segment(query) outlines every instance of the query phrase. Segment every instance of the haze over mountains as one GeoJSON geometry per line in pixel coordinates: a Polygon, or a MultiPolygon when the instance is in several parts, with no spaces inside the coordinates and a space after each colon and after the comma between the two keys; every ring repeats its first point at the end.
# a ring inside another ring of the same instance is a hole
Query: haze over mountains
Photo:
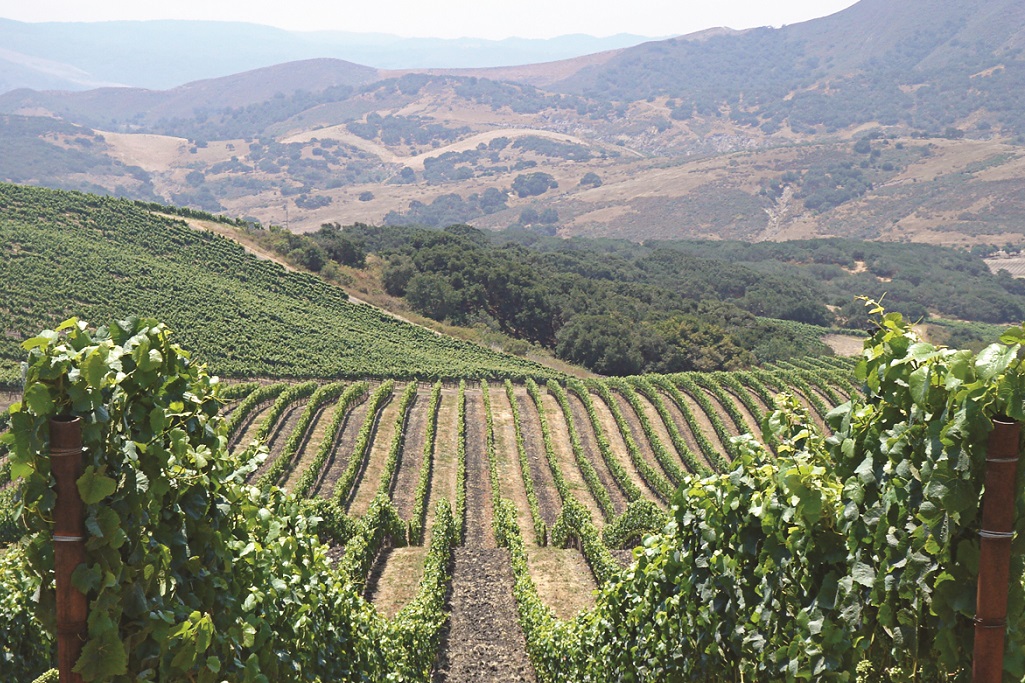
{"type": "Polygon", "coordinates": [[[236,22],[178,21],[118,21],[83,23],[65,22],[29,23],[0,18],[0,94],[17,88],[81,90],[107,85],[161,89],[293,61],[320,58],[334,58],[385,69],[488,67],[551,61],[637,45],[652,38],[626,34],[601,38],[585,35],[567,35],[549,39],[510,38],[505,40],[409,38],[385,34],[352,33],[339,31],[295,32],[262,25],[236,22]]]}
{"type": "MultiPolygon", "coordinates": [[[[966,244],[1025,240],[1025,6],[1015,0],[864,0],[832,16],[778,29],[715,30],[562,60],[522,66],[390,71],[326,57],[286,63],[160,90],[105,88],[76,92],[19,90],[0,95],[1,179],[175,202],[306,230],[327,222],[446,224],[460,222],[495,228],[516,224],[545,233],[607,235],[636,238],[706,236],[759,240],[831,235],[966,244]]],[[[129,68],[144,74],[146,65],[129,57],[141,35],[107,50],[109,64],[74,62],[88,78],[126,83],[129,68]]],[[[54,41],[33,55],[62,79],[69,55],[54,41]]],[[[213,32],[209,41],[191,41],[197,62],[233,43],[214,41],[217,24],[190,27],[213,32]]],[[[245,46],[230,58],[251,58],[245,46]]],[[[27,45],[6,41],[7,52],[27,45]]]]}

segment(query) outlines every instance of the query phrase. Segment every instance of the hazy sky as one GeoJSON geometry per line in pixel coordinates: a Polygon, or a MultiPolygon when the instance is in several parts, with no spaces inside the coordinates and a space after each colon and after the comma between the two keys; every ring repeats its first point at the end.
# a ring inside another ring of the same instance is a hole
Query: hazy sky
{"type": "Polygon", "coordinates": [[[293,30],[332,30],[391,33],[406,36],[504,38],[512,36],[542,38],[577,32],[601,37],[624,32],[656,37],[683,34],[715,26],[727,26],[738,29],[758,26],[790,24],[830,14],[854,4],[855,0],[721,0],[706,3],[693,0],[278,0],[100,0],[0,0],[0,17],[24,21],[96,21],[122,19],[180,19],[246,21],[293,30]]]}

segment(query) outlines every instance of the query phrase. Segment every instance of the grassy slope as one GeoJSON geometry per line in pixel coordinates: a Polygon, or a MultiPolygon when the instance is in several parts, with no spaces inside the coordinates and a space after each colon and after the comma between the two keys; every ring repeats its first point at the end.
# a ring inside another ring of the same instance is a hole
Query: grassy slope
{"type": "Polygon", "coordinates": [[[0,277],[5,289],[0,312],[0,372],[10,380],[22,355],[18,341],[73,315],[97,323],[134,314],[157,317],[175,329],[181,342],[217,372],[230,375],[446,377],[496,375],[548,375],[552,372],[532,363],[443,336],[394,319],[374,309],[349,303],[344,292],[311,276],[285,272],[279,265],[256,259],[232,241],[208,233],[191,230],[182,223],[154,216],[126,201],[0,184],[0,277]]]}

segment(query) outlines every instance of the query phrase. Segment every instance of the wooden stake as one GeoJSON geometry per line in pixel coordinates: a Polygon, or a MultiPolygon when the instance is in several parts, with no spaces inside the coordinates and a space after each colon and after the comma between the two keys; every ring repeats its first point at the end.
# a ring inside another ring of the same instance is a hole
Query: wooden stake
{"type": "Polygon", "coordinates": [[[82,683],[82,677],[72,671],[80,655],[87,633],[87,616],[88,606],[86,596],[72,585],[71,577],[76,568],[85,562],[85,508],[77,488],[77,480],[83,472],[83,450],[80,417],[56,417],[50,421],[51,469],[56,482],[57,495],[54,516],[54,545],[59,683],[82,683]]]}
{"type": "Polygon", "coordinates": [[[988,441],[982,512],[982,521],[973,661],[973,683],[1002,683],[1010,562],[1016,504],[1015,485],[1018,465],[1021,423],[998,418],[993,420],[993,428],[988,441]]]}

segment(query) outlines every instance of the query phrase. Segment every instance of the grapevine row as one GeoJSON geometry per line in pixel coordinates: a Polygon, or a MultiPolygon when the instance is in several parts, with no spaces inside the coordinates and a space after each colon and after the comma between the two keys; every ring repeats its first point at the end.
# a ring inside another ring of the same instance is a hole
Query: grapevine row
{"type": "Polygon", "coordinates": [[[575,460],[583,478],[591,494],[598,504],[604,519],[608,520],[613,517],[615,513],[613,504],[609,493],[601,482],[595,469],[584,452],[580,437],[573,419],[568,397],[562,386],[557,382],[550,380],[547,384],[548,391],[554,396],[560,405],[565,419],[575,460]]]}
{"type": "MultiPolygon", "coordinates": [[[[641,403],[634,386],[644,386],[637,383],[632,385],[621,379],[611,379],[607,382],[627,400],[635,414],[649,443],[654,455],[670,482],[677,487],[684,479],[686,474],[677,463],[677,459],[668,450],[657,433],[641,403]]],[[[700,472],[699,465],[688,449],[681,455],[694,472],[700,472]]]]}
{"type": "Polygon", "coordinates": [[[511,408],[515,433],[519,464],[533,524],[535,541],[538,546],[545,546],[547,539],[547,526],[541,514],[539,502],[534,487],[521,424],[520,414],[517,404],[513,385],[510,380],[506,380],[505,385],[506,392],[511,408]]]}
{"type": "MultiPolygon", "coordinates": [[[[731,440],[733,435],[727,428],[708,396],[693,380],[689,374],[674,375],[675,386],[681,387],[698,405],[705,414],[724,449],[725,449],[730,458],[735,458],[737,454],[736,450],[731,440]]],[[[719,471],[727,471],[730,465],[728,460],[723,457],[720,450],[715,447],[701,429],[703,438],[698,441],[703,450],[707,446],[713,450],[709,460],[714,463],[719,471]]],[[[673,396],[682,400],[683,396],[678,393],[673,396]]]]}
{"type": "Polygon", "coordinates": [[[614,452],[602,426],[590,393],[586,386],[578,380],[570,379],[567,383],[567,387],[583,404],[590,420],[601,455],[617,485],[628,501],[634,501],[642,498],[643,494],[640,488],[634,483],[614,452]]]}
{"type": "MultiPolygon", "coordinates": [[[[466,449],[466,411],[465,380],[460,380],[457,399],[457,479],[456,486],[455,517],[458,540],[461,544],[465,538],[466,518],[466,492],[467,472],[466,449]]],[[[481,385],[486,389],[486,380],[482,380],[481,385]]]]}
{"type": "Polygon", "coordinates": [[[608,386],[601,382],[591,381],[591,385],[596,390],[608,407],[616,422],[628,451],[630,458],[638,472],[651,489],[664,502],[669,503],[675,488],[664,476],[649,465],[644,459],[637,444],[632,435],[628,424],[608,386]]]}
{"type": "Polygon", "coordinates": [[[439,380],[433,387],[428,408],[427,421],[421,464],[411,517],[408,521],[408,536],[410,544],[423,544],[423,536],[430,485],[433,472],[434,451],[437,427],[438,413],[441,397],[442,384],[439,380]]]}
{"type": "Polygon", "coordinates": [[[226,420],[226,425],[229,441],[234,441],[239,436],[238,432],[247,418],[262,404],[275,398],[289,386],[284,383],[260,386],[248,395],[235,408],[226,420]]]}
{"type": "Polygon", "coordinates": [[[394,382],[390,380],[381,384],[374,392],[369,400],[366,416],[358,434],[351,454],[345,470],[336,483],[332,494],[332,498],[339,507],[346,507],[359,472],[363,462],[370,450],[371,441],[378,417],[378,412],[392,397],[394,382]]]}
{"type": "Polygon", "coordinates": [[[358,382],[348,387],[337,402],[330,420],[325,431],[324,437],[312,461],[303,472],[294,487],[295,494],[299,497],[306,497],[317,480],[331,453],[335,449],[335,444],[340,427],[352,408],[366,397],[369,386],[367,382],[358,382]]]}
{"type": "Polygon", "coordinates": [[[307,434],[310,426],[325,404],[339,397],[346,387],[345,383],[337,382],[319,387],[311,396],[277,459],[259,479],[256,485],[262,488],[277,483],[285,473],[290,466],[294,466],[295,459],[306,442],[307,434]]]}

